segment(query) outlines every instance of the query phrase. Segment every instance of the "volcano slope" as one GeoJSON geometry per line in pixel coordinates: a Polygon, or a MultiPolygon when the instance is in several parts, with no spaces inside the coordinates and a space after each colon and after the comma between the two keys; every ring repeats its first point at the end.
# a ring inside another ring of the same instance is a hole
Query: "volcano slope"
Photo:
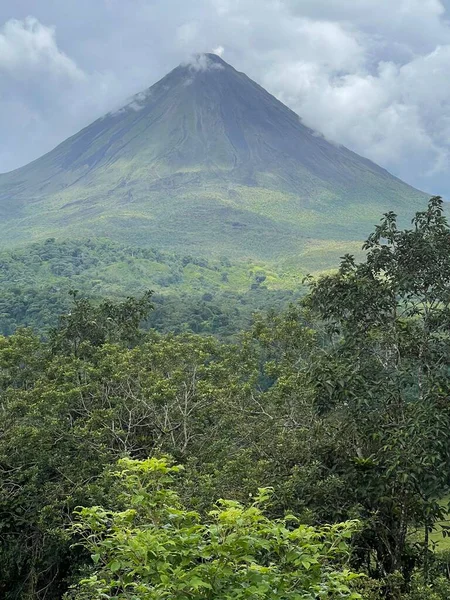
{"type": "Polygon", "coordinates": [[[105,236],[122,243],[208,256],[225,256],[275,262],[288,262],[321,268],[333,263],[340,254],[356,249],[385,211],[392,210],[407,217],[425,206],[426,196],[393,176],[375,164],[343,147],[332,144],[303,124],[297,115],[257,84],[214,54],[199,55],[191,64],[181,65],[118,111],[102,117],[39,159],[22,168],[0,176],[0,245],[7,248],[51,237],[63,238],[105,236]]]}

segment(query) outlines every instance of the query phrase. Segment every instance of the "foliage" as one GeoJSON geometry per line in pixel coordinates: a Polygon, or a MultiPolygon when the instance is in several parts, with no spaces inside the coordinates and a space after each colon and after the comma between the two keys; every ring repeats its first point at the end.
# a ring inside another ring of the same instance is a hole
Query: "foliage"
{"type": "MultiPolygon", "coordinates": [[[[132,349],[125,344],[106,343],[104,337],[86,340],[73,351],[73,327],[61,329],[57,337],[59,346],[44,344],[24,329],[9,338],[0,338],[2,434],[0,438],[0,518],[1,559],[0,596],[7,598],[58,598],[58,591],[81,558],[68,548],[65,524],[76,504],[94,501],[106,494],[95,482],[106,466],[125,453],[144,457],[163,448],[181,457],[196,454],[205,458],[226,445],[226,438],[220,435],[234,415],[229,412],[230,399],[241,395],[251,372],[248,361],[240,360],[233,349],[212,340],[186,336],[180,337],[151,335],[132,349]]],[[[111,324],[106,323],[105,335],[111,324]]]]}
{"type": "Polygon", "coordinates": [[[108,240],[77,240],[56,242],[53,238],[44,242],[29,245],[25,248],[0,253],[0,282],[2,289],[0,300],[0,333],[10,336],[19,326],[30,326],[44,335],[57,324],[58,316],[71,308],[70,290],[77,289],[80,296],[101,302],[105,297],[121,302],[128,296],[142,295],[149,289],[153,290],[153,310],[149,315],[148,326],[163,332],[177,332],[213,333],[224,337],[232,335],[249,326],[252,312],[270,307],[283,307],[300,294],[301,278],[295,271],[246,261],[232,263],[224,257],[212,260],[190,256],[180,256],[151,249],[127,247],[108,240]]]}
{"type": "Polygon", "coordinates": [[[108,511],[101,507],[81,508],[76,511],[78,519],[72,528],[90,553],[93,563],[90,575],[83,578],[67,598],[86,599],[119,597],[125,599],[194,598],[272,599],[297,600],[311,598],[360,598],[349,586],[357,576],[339,565],[348,552],[347,543],[356,524],[351,523],[329,526],[319,529],[297,524],[295,517],[291,516],[282,521],[272,521],[263,515],[262,508],[270,496],[270,490],[260,489],[251,506],[245,507],[237,502],[220,500],[209,514],[205,523],[197,512],[187,510],[171,487],[173,475],[180,471],[180,466],[169,466],[166,460],[153,458],[145,461],[120,460],[118,466],[122,490],[119,497],[127,509],[120,512],[108,511]]]}
{"type": "Polygon", "coordinates": [[[109,343],[123,343],[129,345],[135,345],[140,337],[139,326],[147,317],[153,306],[150,301],[152,293],[148,291],[139,299],[130,297],[122,303],[113,303],[105,300],[98,305],[93,305],[87,298],[78,298],[78,293],[74,290],[71,294],[74,300],[71,312],[60,317],[59,326],[51,332],[50,338],[53,351],[73,352],[76,357],[85,348],[91,349],[109,343]]]}
{"type": "MultiPolygon", "coordinates": [[[[215,299],[187,300],[182,310],[168,296],[160,303],[159,326],[177,331],[167,334],[139,328],[151,303],[158,308],[159,294],[127,299],[114,293],[111,300],[89,299],[80,291],[47,340],[19,327],[9,337],[0,337],[0,596],[6,600],[59,600],[81,576],[88,580],[93,574],[88,550],[71,542],[68,531],[76,506],[84,506],[82,515],[115,520],[116,528],[106,528],[95,540],[99,545],[126,531],[135,542],[149,536],[147,499],[125,490],[134,465],[151,488],[155,473],[138,469],[167,454],[184,467],[184,477],[174,477],[160,488],[167,501],[164,511],[179,510],[180,520],[166,521],[167,528],[200,527],[205,542],[221,514],[239,514],[242,526],[256,515],[259,525],[288,534],[296,528],[316,534],[343,522],[357,520],[361,525],[349,544],[349,567],[368,576],[354,582],[364,599],[441,600],[448,595],[448,559],[442,553],[450,470],[450,369],[450,232],[439,197],[432,199],[427,210],[416,215],[411,229],[401,230],[389,212],[366,244],[366,257],[361,263],[346,255],[338,272],[312,281],[307,298],[281,311],[279,307],[255,316],[253,325],[231,341],[184,331],[215,329],[215,317],[205,317],[215,299]],[[250,496],[260,487],[274,489],[268,504],[248,506],[250,496]],[[119,459],[145,461],[121,463],[125,478],[111,476],[119,459]],[[217,498],[234,498],[235,504],[218,504],[210,515],[217,498]],[[293,513],[299,521],[285,521],[293,513]]],[[[250,283],[260,286],[244,297],[269,300],[263,287],[271,277],[269,270],[253,269],[250,283]]],[[[67,259],[69,245],[47,244],[46,270],[60,250],[67,259]]],[[[109,585],[115,576],[106,558],[94,568],[106,570],[96,581],[109,585]]],[[[230,333],[244,315],[228,306],[231,323],[214,330],[230,333]]],[[[341,573],[346,563],[337,559],[320,561],[322,575],[329,567],[341,573]]],[[[103,265],[112,248],[88,244],[88,262],[104,250],[103,265]]],[[[206,568],[193,546],[186,547],[192,568],[206,568]]],[[[24,254],[18,263],[29,275],[33,269],[24,254]]],[[[169,544],[165,528],[155,528],[152,533],[169,544]]],[[[260,555],[263,567],[280,564],[260,555]]],[[[186,257],[183,269],[191,269],[193,259],[186,257]]],[[[231,264],[224,260],[223,267],[232,276],[231,264]]],[[[211,265],[198,267],[224,274],[211,265]]],[[[200,587],[194,594],[207,594],[209,589],[200,587]]],[[[167,476],[176,474],[166,462],[167,476]]]]}
{"type": "Polygon", "coordinates": [[[450,234],[440,198],[432,198],[426,211],[416,215],[411,230],[398,231],[395,215],[389,212],[366,243],[367,257],[365,262],[358,264],[349,256],[344,258],[338,273],[314,282],[306,304],[324,320],[328,341],[322,358],[312,370],[320,410],[341,413],[341,434],[346,436],[347,446],[342,465],[353,491],[353,502],[360,504],[359,514],[366,524],[366,530],[360,538],[358,551],[369,572],[378,577],[400,571],[407,582],[418,556],[407,539],[410,525],[423,528],[423,559],[426,569],[430,533],[436,521],[443,518],[444,511],[438,500],[449,484],[450,450],[447,437],[450,426],[450,412],[447,400],[450,389],[448,365],[450,358],[450,234]]]}

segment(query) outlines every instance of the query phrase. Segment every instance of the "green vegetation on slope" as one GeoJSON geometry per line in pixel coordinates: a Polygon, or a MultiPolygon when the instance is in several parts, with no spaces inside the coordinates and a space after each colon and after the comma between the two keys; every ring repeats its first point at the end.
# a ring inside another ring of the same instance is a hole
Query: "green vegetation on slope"
{"type": "Polygon", "coordinates": [[[263,309],[282,307],[297,297],[302,289],[301,276],[292,269],[279,269],[256,262],[231,262],[227,259],[211,260],[189,256],[183,257],[150,249],[128,247],[106,240],[62,241],[49,240],[0,254],[0,333],[9,335],[19,326],[31,326],[44,333],[56,324],[57,316],[70,308],[69,291],[74,289],[92,298],[124,298],[130,295],[139,295],[150,289],[154,291],[153,301],[155,310],[150,315],[148,325],[163,331],[189,331],[230,335],[249,325],[252,312],[263,309]]]}
{"type": "Polygon", "coordinates": [[[346,255],[337,272],[313,281],[305,299],[284,312],[257,316],[252,327],[230,343],[208,336],[140,331],[152,297],[97,302],[75,295],[70,312],[63,316],[47,341],[22,328],[9,337],[0,337],[0,596],[6,600],[45,600],[109,598],[163,598],[170,590],[171,597],[214,600],[215,596],[267,600],[361,597],[365,600],[449,600],[449,553],[436,552],[431,539],[447,514],[441,501],[450,487],[450,254],[450,231],[440,198],[432,198],[426,211],[416,215],[411,230],[398,229],[395,216],[389,212],[367,241],[364,262],[346,255]],[[348,521],[359,523],[352,538],[339,536],[348,521]],[[175,476],[168,457],[184,468],[183,478],[175,476]],[[365,576],[353,580],[346,567],[365,576]],[[234,499],[214,506],[218,498],[234,499]]]}

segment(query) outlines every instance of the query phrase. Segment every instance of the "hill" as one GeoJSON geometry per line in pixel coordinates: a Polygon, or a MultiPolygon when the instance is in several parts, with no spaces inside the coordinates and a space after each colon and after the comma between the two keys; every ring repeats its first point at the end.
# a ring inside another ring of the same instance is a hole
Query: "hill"
{"type": "Polygon", "coordinates": [[[163,332],[180,332],[213,333],[222,337],[229,337],[247,327],[254,311],[271,308],[279,309],[298,297],[302,289],[301,276],[290,271],[278,272],[262,264],[251,261],[232,262],[226,259],[216,260],[177,255],[152,249],[130,247],[104,239],[96,240],[70,240],[58,242],[52,238],[43,242],[31,244],[19,249],[0,252],[0,335],[11,335],[17,327],[28,326],[43,334],[56,325],[59,315],[68,312],[72,303],[69,291],[75,290],[92,299],[110,298],[114,300],[121,300],[130,295],[139,296],[150,289],[154,291],[153,308],[147,325],[163,332]]]}
{"type": "Polygon", "coordinates": [[[353,243],[364,239],[385,210],[394,210],[401,215],[411,213],[425,204],[425,196],[371,162],[342,147],[334,145],[303,125],[298,116],[257,84],[215,55],[200,55],[192,64],[181,65],[118,111],[104,116],[33,163],[0,177],[0,245],[10,247],[55,236],[59,238],[102,236],[124,243],[208,256],[214,255],[270,261],[286,260],[315,269],[335,264],[337,256],[356,247],[353,243]]]}

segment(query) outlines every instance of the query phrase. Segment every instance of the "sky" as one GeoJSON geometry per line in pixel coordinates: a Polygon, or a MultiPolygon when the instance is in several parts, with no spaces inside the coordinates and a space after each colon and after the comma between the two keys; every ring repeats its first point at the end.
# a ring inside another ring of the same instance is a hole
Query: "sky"
{"type": "Polygon", "coordinates": [[[151,86],[175,66],[197,53],[215,51],[236,68],[250,76],[299,114],[304,123],[329,139],[375,161],[409,183],[425,191],[450,198],[450,0],[0,0],[0,173],[12,170],[35,159],[100,116],[123,105],[133,95],[151,86]]]}

